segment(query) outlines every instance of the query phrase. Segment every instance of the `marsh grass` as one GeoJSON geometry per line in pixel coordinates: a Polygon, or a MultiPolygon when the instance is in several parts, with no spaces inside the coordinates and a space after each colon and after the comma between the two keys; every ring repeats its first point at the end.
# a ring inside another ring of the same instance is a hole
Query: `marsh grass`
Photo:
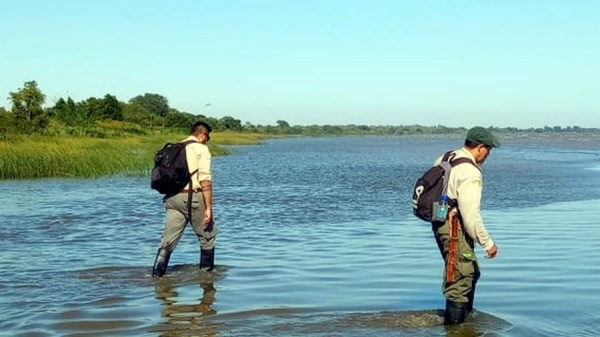
{"type": "MultiPolygon", "coordinates": [[[[125,175],[140,176],[147,175],[152,167],[154,154],[166,143],[179,141],[185,138],[186,134],[160,134],[109,138],[100,138],[53,136],[18,136],[4,137],[0,142],[0,179],[40,178],[45,177],[95,177],[111,175],[125,175]]],[[[223,145],[246,145],[259,143],[263,136],[255,134],[228,133],[213,133],[209,146],[214,156],[223,155],[229,153],[223,145]]]]}
{"type": "Polygon", "coordinates": [[[252,145],[259,144],[263,140],[267,138],[276,138],[281,136],[269,135],[252,133],[248,133],[232,132],[228,131],[226,132],[213,132],[211,135],[211,143],[222,145],[252,145]]]}

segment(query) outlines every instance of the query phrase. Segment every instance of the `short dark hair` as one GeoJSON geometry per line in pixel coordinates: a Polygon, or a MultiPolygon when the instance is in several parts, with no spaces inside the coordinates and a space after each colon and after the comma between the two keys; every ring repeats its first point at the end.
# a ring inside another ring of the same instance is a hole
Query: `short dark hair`
{"type": "Polygon", "coordinates": [[[477,147],[477,146],[482,143],[474,142],[469,140],[465,140],[465,142],[464,146],[468,148],[473,148],[477,147]]]}
{"type": "Polygon", "coordinates": [[[470,141],[471,140],[465,140],[465,144],[464,146],[469,149],[477,147],[479,145],[483,145],[487,148],[491,148],[493,147],[482,143],[470,141]]]}
{"type": "Polygon", "coordinates": [[[211,129],[210,125],[205,122],[201,121],[197,122],[192,126],[190,130],[190,134],[193,135],[203,132],[209,133],[212,132],[212,127],[211,129]]]}

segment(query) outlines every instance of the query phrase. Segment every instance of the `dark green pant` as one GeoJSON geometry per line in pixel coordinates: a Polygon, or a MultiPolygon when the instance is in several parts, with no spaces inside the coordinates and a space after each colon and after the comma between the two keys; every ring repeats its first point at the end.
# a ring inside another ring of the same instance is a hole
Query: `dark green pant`
{"type": "MultiPolygon", "coordinates": [[[[444,296],[449,300],[454,302],[467,303],[472,306],[476,283],[479,278],[480,274],[474,249],[473,240],[467,236],[461,223],[459,220],[458,243],[458,248],[455,266],[454,281],[449,283],[444,279],[442,289],[444,296]]],[[[441,254],[444,260],[444,276],[447,262],[450,238],[450,223],[447,221],[442,225],[433,224],[433,230],[434,236],[441,254]]]]}

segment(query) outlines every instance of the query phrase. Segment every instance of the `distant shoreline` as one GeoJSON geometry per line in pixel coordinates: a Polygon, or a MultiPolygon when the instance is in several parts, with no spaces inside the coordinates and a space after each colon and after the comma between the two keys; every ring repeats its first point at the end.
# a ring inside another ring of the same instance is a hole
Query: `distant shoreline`
{"type": "MultiPolygon", "coordinates": [[[[140,176],[147,175],[151,169],[155,153],[167,142],[173,142],[186,138],[184,133],[145,135],[136,136],[131,135],[108,138],[57,136],[37,136],[13,135],[8,139],[0,140],[0,180],[17,179],[65,177],[80,178],[94,178],[113,175],[140,176]]],[[[260,144],[263,140],[271,138],[304,137],[387,136],[397,137],[414,136],[434,137],[453,136],[460,137],[465,135],[460,132],[438,133],[418,133],[399,135],[391,134],[315,134],[309,135],[287,134],[271,134],[236,132],[214,132],[209,146],[214,156],[225,155],[229,153],[225,146],[230,145],[251,145],[260,144]]],[[[524,145],[533,140],[539,140],[553,143],[575,141],[590,145],[585,148],[596,148],[600,142],[600,130],[569,132],[548,131],[542,132],[522,131],[510,132],[496,131],[502,142],[512,143],[522,141],[524,145]]]]}

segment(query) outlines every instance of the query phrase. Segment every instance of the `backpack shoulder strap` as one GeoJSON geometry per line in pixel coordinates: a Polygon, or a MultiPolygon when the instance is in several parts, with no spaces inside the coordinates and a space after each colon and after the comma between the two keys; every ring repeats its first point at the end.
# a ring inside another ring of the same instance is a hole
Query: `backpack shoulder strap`
{"type": "Polygon", "coordinates": [[[454,155],[453,151],[449,151],[445,153],[442,158],[442,162],[448,162],[452,160],[454,158],[455,154],[454,155]]]}
{"type": "MultiPolygon", "coordinates": [[[[446,195],[448,186],[450,173],[451,169],[456,166],[461,164],[468,163],[472,164],[476,168],[481,171],[481,169],[474,161],[469,158],[463,157],[455,159],[454,158],[456,154],[452,151],[448,151],[450,152],[445,153],[440,164],[440,166],[444,169],[443,182],[442,193],[446,195]]],[[[450,199],[449,204],[452,207],[456,207],[457,203],[457,199],[450,199]]]]}
{"type": "Polygon", "coordinates": [[[481,171],[481,168],[470,159],[468,158],[462,157],[464,158],[458,158],[454,160],[451,160],[450,163],[451,167],[455,167],[457,165],[465,163],[469,163],[471,164],[479,170],[481,171]]]}
{"type": "MultiPolygon", "coordinates": [[[[188,140],[180,143],[181,144],[183,145],[185,151],[187,151],[187,145],[191,144],[192,143],[198,143],[198,141],[194,140],[188,140]]],[[[190,172],[190,180],[191,180],[193,175],[198,172],[198,169],[197,169],[192,172],[190,172]]],[[[186,161],[187,163],[187,160],[186,161]]]]}
{"type": "Polygon", "coordinates": [[[184,141],[180,143],[183,144],[185,146],[186,146],[192,143],[198,143],[198,141],[194,140],[186,140],[188,141],[184,141]]]}
{"type": "MultiPolygon", "coordinates": [[[[189,182],[185,186],[189,186],[188,195],[188,199],[187,197],[188,203],[188,210],[187,208],[188,214],[188,220],[191,224],[192,214],[192,197],[193,193],[192,188],[193,184],[192,179],[193,179],[193,175],[197,173],[199,169],[197,169],[192,172],[189,172],[189,182]]],[[[187,145],[188,145],[192,143],[199,143],[195,140],[187,140],[180,143],[183,145],[184,151],[187,151],[187,145]]],[[[187,158],[186,160],[186,165],[187,163],[187,158]]]]}

